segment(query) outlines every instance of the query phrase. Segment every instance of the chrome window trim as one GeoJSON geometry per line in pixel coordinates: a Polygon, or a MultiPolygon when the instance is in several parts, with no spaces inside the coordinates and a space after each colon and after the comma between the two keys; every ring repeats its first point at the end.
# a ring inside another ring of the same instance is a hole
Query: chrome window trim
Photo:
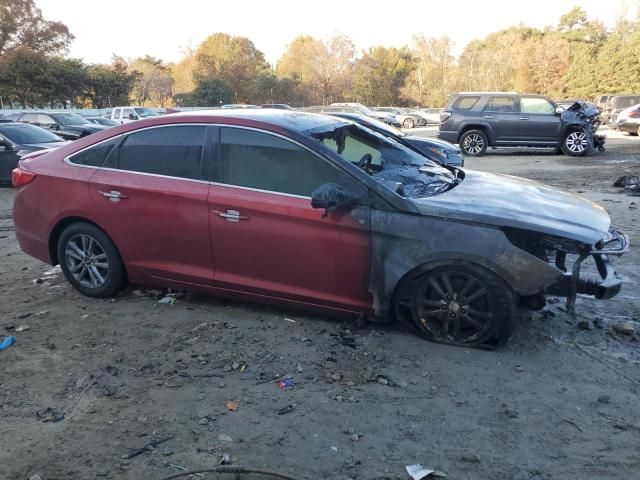
{"type": "Polygon", "coordinates": [[[288,197],[302,199],[310,200],[312,197],[285,193],[260,189],[249,187],[228,184],[217,182],[207,182],[213,186],[218,186],[231,188],[245,190],[255,192],[288,197]]]}
{"type": "MultiPolygon", "coordinates": [[[[105,167],[99,167],[74,163],[70,159],[74,156],[83,152],[89,149],[110,141],[135,133],[151,129],[181,126],[200,126],[209,127],[213,124],[205,123],[177,123],[173,124],[154,125],[126,132],[113,136],[83,148],[64,157],[64,163],[72,167],[89,168],[97,170],[109,171],[148,176],[200,183],[209,183],[209,180],[201,180],[144,172],[139,172],[128,170],[105,167]]],[[[203,143],[203,152],[205,147],[205,143],[203,143]]],[[[206,140],[206,131],[205,133],[205,142],[206,140]]]]}

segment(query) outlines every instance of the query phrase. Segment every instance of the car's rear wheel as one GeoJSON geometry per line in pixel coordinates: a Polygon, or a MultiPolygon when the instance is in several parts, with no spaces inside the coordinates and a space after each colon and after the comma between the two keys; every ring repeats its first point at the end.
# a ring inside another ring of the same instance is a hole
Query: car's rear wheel
{"type": "Polygon", "coordinates": [[[396,314],[412,323],[420,334],[431,340],[461,346],[478,346],[497,347],[505,344],[512,332],[516,315],[516,297],[512,289],[497,274],[478,266],[460,262],[431,267],[424,267],[413,273],[403,281],[396,296],[396,314]]]}
{"type": "Polygon", "coordinates": [[[588,146],[587,134],[583,131],[577,130],[573,130],[575,131],[568,132],[565,136],[562,143],[562,149],[565,154],[571,156],[582,156],[586,154],[588,146]]]}
{"type": "Polygon", "coordinates": [[[480,130],[469,130],[462,135],[459,141],[459,145],[464,154],[470,156],[479,156],[485,153],[488,146],[488,138],[484,132],[480,130]]]}
{"type": "Polygon", "coordinates": [[[123,288],[126,282],[126,277],[122,260],[114,244],[104,232],[95,226],[87,223],[74,223],[66,228],[59,237],[57,248],[57,253],[61,268],[65,276],[72,286],[82,293],[88,296],[101,298],[110,297],[123,288]]]}
{"type": "Polygon", "coordinates": [[[406,118],[403,122],[403,126],[404,128],[408,128],[410,129],[415,127],[415,121],[411,118],[406,118]]]}

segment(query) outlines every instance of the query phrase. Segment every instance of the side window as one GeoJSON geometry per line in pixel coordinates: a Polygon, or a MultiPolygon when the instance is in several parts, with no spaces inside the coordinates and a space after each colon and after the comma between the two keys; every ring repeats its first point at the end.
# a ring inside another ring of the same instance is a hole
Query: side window
{"type": "Polygon", "coordinates": [[[48,115],[40,114],[38,114],[38,121],[41,125],[48,126],[54,126],[56,123],[52,117],[48,115]]]}
{"type": "Polygon", "coordinates": [[[122,114],[122,115],[124,119],[129,119],[130,115],[133,115],[135,119],[136,115],[133,109],[129,108],[123,109],[122,114]]]}
{"type": "Polygon", "coordinates": [[[123,138],[119,137],[93,146],[86,149],[69,157],[69,162],[79,165],[98,167],[102,167],[105,163],[111,164],[111,158],[115,155],[117,146],[123,138]],[[109,161],[105,162],[108,157],[109,161]]]}
{"type": "Polygon", "coordinates": [[[126,137],[118,151],[117,168],[123,170],[190,179],[202,179],[202,157],[206,126],[171,126],[155,128],[132,133],[126,137]]]}
{"type": "Polygon", "coordinates": [[[31,123],[35,123],[37,122],[37,118],[36,114],[24,114],[20,119],[21,122],[31,123]]]}
{"type": "Polygon", "coordinates": [[[469,110],[473,108],[478,101],[480,97],[478,96],[459,96],[454,102],[452,106],[453,109],[462,110],[469,110]]]}
{"type": "Polygon", "coordinates": [[[515,97],[511,96],[493,96],[490,100],[485,107],[483,111],[491,112],[512,113],[516,113],[516,101],[515,97]]]}
{"type": "Polygon", "coordinates": [[[120,108],[116,108],[114,111],[113,115],[113,119],[115,120],[119,120],[121,117],[121,110],[120,108]]]}
{"type": "Polygon", "coordinates": [[[262,190],[309,197],[316,188],[325,183],[344,183],[345,175],[324,160],[298,145],[274,135],[238,128],[221,128],[221,182],[226,184],[254,188],[262,190]]]}
{"type": "Polygon", "coordinates": [[[553,106],[550,102],[543,98],[535,97],[522,97],[520,100],[520,112],[528,114],[552,114],[556,111],[553,106]]]}

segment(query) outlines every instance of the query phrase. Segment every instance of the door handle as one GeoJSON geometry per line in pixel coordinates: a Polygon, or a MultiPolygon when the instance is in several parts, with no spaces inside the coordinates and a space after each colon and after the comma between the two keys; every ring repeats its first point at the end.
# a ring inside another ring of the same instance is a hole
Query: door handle
{"type": "Polygon", "coordinates": [[[529,120],[529,117],[520,117],[520,120],[529,120]]]}
{"type": "Polygon", "coordinates": [[[241,220],[249,220],[249,217],[241,215],[239,211],[229,209],[224,212],[215,210],[214,213],[220,217],[226,219],[228,222],[237,223],[241,220]]]}
{"type": "Polygon", "coordinates": [[[491,115],[484,115],[484,118],[489,119],[494,119],[495,117],[491,115]]]}
{"type": "Polygon", "coordinates": [[[120,201],[120,199],[127,199],[128,197],[127,195],[121,194],[121,193],[117,191],[113,191],[107,192],[100,191],[99,193],[103,196],[107,198],[111,201],[115,203],[120,201]]]}

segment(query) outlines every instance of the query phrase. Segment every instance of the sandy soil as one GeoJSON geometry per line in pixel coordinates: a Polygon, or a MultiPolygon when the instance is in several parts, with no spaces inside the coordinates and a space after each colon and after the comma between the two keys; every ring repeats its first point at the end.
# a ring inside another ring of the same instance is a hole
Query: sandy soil
{"type": "MultiPolygon", "coordinates": [[[[449,479],[548,480],[640,478],[640,414],[637,407],[640,382],[638,336],[623,336],[611,329],[619,321],[629,321],[640,331],[640,250],[634,249],[616,263],[626,283],[620,296],[606,302],[578,299],[578,320],[596,321],[600,328],[583,330],[563,312],[563,302],[550,303],[543,312],[525,315],[510,345],[496,353],[431,344],[393,326],[364,327],[288,311],[189,295],[172,305],[158,304],[157,293],[132,286],[112,300],[102,301],[81,297],[58,275],[44,276],[49,267],[21,253],[13,232],[11,213],[13,190],[0,188],[0,336],[23,323],[31,328],[15,334],[18,342],[0,354],[0,479],[21,480],[37,474],[42,479],[159,479],[184,469],[215,466],[226,452],[236,464],[275,469],[303,479],[405,479],[404,466],[417,463],[446,472],[449,479]],[[165,437],[172,437],[154,449],[129,459],[121,458],[131,450],[165,437]],[[291,374],[296,387],[280,388],[272,378],[291,374]],[[293,404],[291,412],[279,415],[278,410],[293,404]]],[[[640,139],[623,139],[598,156],[576,159],[539,152],[503,151],[468,161],[469,168],[525,176],[577,192],[606,206],[617,226],[639,239],[639,200],[610,187],[617,175],[640,172],[640,139]]]]}

